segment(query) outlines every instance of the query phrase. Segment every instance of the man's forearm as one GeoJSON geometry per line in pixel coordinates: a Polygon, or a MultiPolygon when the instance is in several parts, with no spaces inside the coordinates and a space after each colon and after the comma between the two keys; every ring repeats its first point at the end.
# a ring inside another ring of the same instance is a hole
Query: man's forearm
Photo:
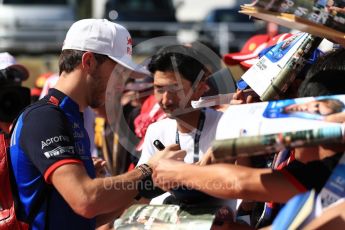
{"type": "Polygon", "coordinates": [[[235,173],[234,170],[229,169],[228,165],[220,164],[205,166],[185,165],[181,165],[181,168],[176,176],[176,180],[177,184],[181,184],[186,186],[190,188],[196,189],[216,197],[227,199],[228,198],[240,198],[241,194],[240,179],[243,173],[239,171],[235,173]]]}
{"type": "Polygon", "coordinates": [[[87,218],[91,218],[106,213],[117,211],[127,204],[130,204],[138,193],[138,186],[142,186],[142,178],[151,175],[152,169],[162,157],[171,158],[183,157],[185,155],[185,151],[181,150],[175,150],[180,146],[176,145],[166,146],[165,150],[159,152],[152,157],[147,165],[144,164],[133,170],[127,173],[114,177],[101,178],[91,179],[87,173],[85,168],[80,164],[64,164],[53,171],[49,178],[48,178],[70,206],[77,214],[87,218]]]}
{"type": "Polygon", "coordinates": [[[138,193],[137,187],[139,182],[141,181],[142,174],[140,170],[135,169],[129,172],[115,177],[99,178],[90,181],[90,185],[87,189],[87,193],[90,194],[90,203],[89,208],[91,208],[91,215],[99,215],[103,213],[114,212],[123,210],[123,208],[129,204],[131,204],[133,200],[138,193]]]}
{"type": "Polygon", "coordinates": [[[176,176],[176,182],[192,188],[197,189],[213,196],[225,199],[237,198],[261,201],[267,201],[286,202],[289,198],[298,193],[298,192],[279,172],[275,172],[270,169],[256,169],[228,164],[217,164],[206,166],[186,165],[181,165],[178,173],[176,176]]]}

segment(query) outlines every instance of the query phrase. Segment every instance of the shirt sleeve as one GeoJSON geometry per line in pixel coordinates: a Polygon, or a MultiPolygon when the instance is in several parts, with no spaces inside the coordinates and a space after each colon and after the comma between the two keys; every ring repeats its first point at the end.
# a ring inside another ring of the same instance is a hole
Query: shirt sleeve
{"type": "Polygon", "coordinates": [[[154,133],[154,128],[153,130],[152,126],[149,126],[145,135],[142,152],[141,151],[141,156],[137,165],[140,165],[148,162],[148,161],[155,153],[157,151],[153,145],[154,133]]]}
{"type": "Polygon", "coordinates": [[[293,161],[281,170],[280,170],[283,174],[298,190],[302,192],[308,190],[315,189],[318,193],[322,189],[333,170],[336,166],[339,160],[343,153],[339,153],[332,156],[324,159],[320,161],[312,161],[305,164],[297,160],[293,161]]]}
{"type": "Polygon", "coordinates": [[[37,108],[27,113],[23,120],[23,125],[20,138],[20,144],[25,153],[44,177],[47,182],[50,175],[53,171],[64,164],[73,163],[81,163],[80,156],[76,153],[74,143],[73,133],[66,116],[62,111],[54,106],[47,105],[42,107],[37,108]]]}

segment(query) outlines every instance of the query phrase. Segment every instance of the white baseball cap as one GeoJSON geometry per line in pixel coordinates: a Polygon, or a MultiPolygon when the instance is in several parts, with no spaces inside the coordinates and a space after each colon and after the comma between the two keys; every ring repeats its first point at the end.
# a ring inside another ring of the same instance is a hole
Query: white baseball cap
{"type": "Polygon", "coordinates": [[[21,81],[22,81],[26,80],[29,76],[29,72],[28,72],[27,68],[22,65],[17,63],[15,58],[10,54],[7,52],[4,52],[0,53],[0,70],[2,70],[8,68],[14,68],[23,73],[17,76],[21,78],[16,80],[21,81]]]}
{"type": "Polygon", "coordinates": [[[109,21],[105,19],[83,19],[74,23],[70,28],[66,35],[62,50],[71,49],[84,51],[88,51],[100,54],[106,55],[113,60],[125,67],[133,71],[145,74],[149,74],[145,67],[135,64],[132,60],[132,39],[127,29],[120,25],[109,21]]]}

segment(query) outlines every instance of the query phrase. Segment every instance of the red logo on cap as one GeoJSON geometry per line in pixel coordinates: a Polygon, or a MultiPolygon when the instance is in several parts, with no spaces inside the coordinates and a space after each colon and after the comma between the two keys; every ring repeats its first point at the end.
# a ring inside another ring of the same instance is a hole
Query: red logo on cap
{"type": "Polygon", "coordinates": [[[128,55],[132,55],[132,39],[133,38],[129,37],[127,39],[127,53],[128,55]]]}
{"type": "Polygon", "coordinates": [[[131,47],[127,47],[127,53],[128,55],[132,55],[132,51],[131,47]]]}
{"type": "Polygon", "coordinates": [[[127,39],[127,45],[132,45],[132,39],[133,38],[129,37],[127,39]]]}

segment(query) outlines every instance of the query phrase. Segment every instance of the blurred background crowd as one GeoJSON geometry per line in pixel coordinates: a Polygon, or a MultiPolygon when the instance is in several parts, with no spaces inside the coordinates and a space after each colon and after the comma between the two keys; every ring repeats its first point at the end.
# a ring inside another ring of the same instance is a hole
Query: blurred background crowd
{"type": "MultiPolygon", "coordinates": [[[[133,38],[133,46],[148,39],[160,36],[173,36],[181,42],[191,42],[197,40],[207,44],[220,54],[237,51],[241,48],[247,38],[257,33],[266,32],[266,22],[254,20],[238,12],[241,2],[240,0],[203,1],[191,0],[169,0],[165,1],[149,0],[88,0],[84,1],[74,0],[34,1],[12,0],[5,0],[0,2],[0,52],[9,52],[17,57],[19,62],[28,67],[31,77],[23,84],[32,87],[40,74],[57,71],[57,55],[61,48],[67,30],[74,21],[84,18],[105,18],[123,25],[130,31],[133,38]]],[[[139,58],[155,50],[154,43],[135,50],[134,56],[139,58]]]]}

